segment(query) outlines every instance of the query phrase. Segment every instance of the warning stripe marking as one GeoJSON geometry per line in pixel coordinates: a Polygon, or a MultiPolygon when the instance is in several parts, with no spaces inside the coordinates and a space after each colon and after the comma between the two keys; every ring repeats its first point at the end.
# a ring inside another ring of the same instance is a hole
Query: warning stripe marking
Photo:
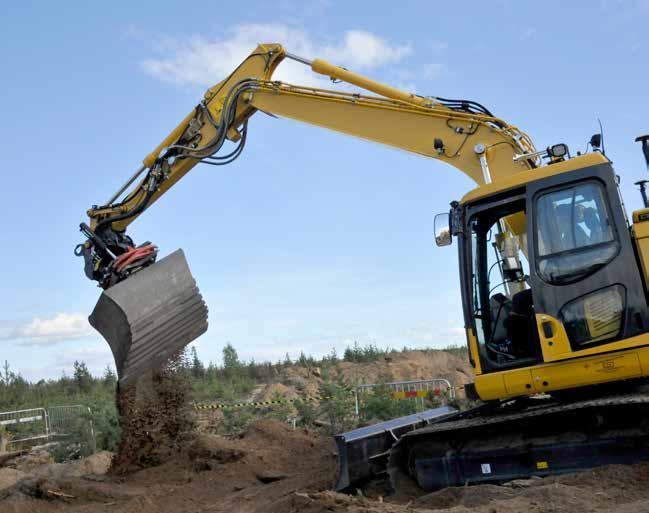
{"type": "MultiPolygon", "coordinates": [[[[252,402],[230,403],[199,403],[194,405],[195,410],[217,410],[221,409],[252,408],[261,408],[274,405],[283,404],[291,404],[298,401],[307,402],[319,402],[331,399],[325,397],[298,397],[300,398],[252,402]]],[[[397,399],[418,398],[425,398],[431,395],[440,396],[442,393],[441,389],[432,389],[430,390],[408,391],[393,392],[391,396],[397,399]]]]}
{"type": "Polygon", "coordinates": [[[255,408],[260,408],[273,405],[282,404],[290,404],[301,401],[304,402],[319,402],[323,399],[317,398],[306,398],[302,397],[300,398],[253,402],[231,403],[207,403],[195,404],[194,407],[197,410],[207,410],[230,409],[250,407],[255,408]]]}

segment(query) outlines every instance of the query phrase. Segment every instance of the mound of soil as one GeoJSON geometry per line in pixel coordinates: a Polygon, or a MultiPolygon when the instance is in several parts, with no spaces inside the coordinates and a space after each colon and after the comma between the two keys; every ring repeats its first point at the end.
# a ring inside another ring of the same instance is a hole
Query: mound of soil
{"type": "MultiPolygon", "coordinates": [[[[370,363],[339,362],[336,366],[329,370],[330,378],[338,378],[350,384],[363,383],[376,383],[382,381],[420,380],[436,378],[443,378],[449,380],[453,386],[463,385],[472,381],[472,372],[469,362],[464,358],[455,354],[444,351],[432,350],[421,351],[417,350],[390,354],[370,363]]],[[[296,395],[296,391],[310,397],[316,397],[323,379],[320,369],[303,367],[298,365],[294,365],[283,370],[278,379],[289,388],[277,389],[288,398],[296,395]]],[[[258,400],[265,400],[272,395],[274,385],[270,385],[257,395],[258,400]]]]}
{"type": "Polygon", "coordinates": [[[103,511],[118,513],[409,513],[417,512],[482,513],[574,513],[582,511],[628,513],[649,510],[649,464],[604,467],[582,474],[514,481],[501,486],[485,485],[450,488],[429,494],[382,497],[368,488],[363,491],[366,496],[352,496],[329,491],[335,476],[334,448],[330,438],[315,432],[296,430],[274,420],[262,420],[255,423],[239,438],[231,440],[214,435],[200,435],[185,449],[160,466],[144,469],[129,475],[115,476],[20,478],[18,483],[0,493],[0,510],[4,513],[81,513],[103,511]]]}
{"type": "Polygon", "coordinates": [[[230,440],[214,435],[200,435],[188,447],[160,466],[147,468],[128,475],[91,476],[91,478],[27,479],[0,495],[0,510],[11,513],[70,512],[94,512],[103,510],[122,513],[239,512],[286,513],[296,493],[314,493],[331,487],[335,476],[335,460],[333,444],[329,437],[305,430],[293,430],[285,424],[272,420],[261,420],[251,425],[241,438],[230,440]]]}
{"type": "Polygon", "coordinates": [[[465,358],[449,352],[437,350],[428,350],[424,351],[409,351],[391,354],[380,359],[375,362],[358,364],[349,362],[342,362],[337,365],[337,373],[346,381],[353,383],[361,380],[366,383],[375,383],[383,379],[392,381],[413,380],[422,380],[436,378],[443,378],[448,380],[455,386],[463,385],[472,381],[472,371],[469,363],[465,358]]]}

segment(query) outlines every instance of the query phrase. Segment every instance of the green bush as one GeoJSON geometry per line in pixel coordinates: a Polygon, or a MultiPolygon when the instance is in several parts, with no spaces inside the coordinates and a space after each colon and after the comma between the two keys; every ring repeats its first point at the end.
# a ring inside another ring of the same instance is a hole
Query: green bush
{"type": "Polygon", "coordinates": [[[302,426],[309,427],[314,425],[317,418],[318,418],[319,412],[317,405],[311,401],[298,399],[293,404],[297,412],[298,425],[302,426]]]}
{"type": "Polygon", "coordinates": [[[250,408],[242,408],[240,409],[227,409],[223,410],[223,420],[218,429],[218,433],[228,436],[240,436],[257,417],[250,408]]]}
{"type": "Polygon", "coordinates": [[[271,401],[277,401],[277,403],[272,405],[265,413],[265,417],[270,418],[284,422],[288,419],[294,416],[294,408],[291,403],[286,402],[286,398],[281,394],[275,390],[271,398],[271,401]]]}
{"type": "Polygon", "coordinates": [[[369,391],[360,395],[359,401],[361,401],[360,416],[360,422],[365,425],[415,413],[421,409],[416,399],[398,399],[393,396],[393,390],[384,383],[381,383],[369,391]]]}
{"type": "Polygon", "coordinates": [[[321,401],[319,411],[320,415],[324,416],[330,424],[332,435],[349,430],[356,426],[356,421],[354,409],[354,398],[349,386],[342,380],[337,379],[336,381],[325,381],[320,388],[320,393],[321,401]]]}

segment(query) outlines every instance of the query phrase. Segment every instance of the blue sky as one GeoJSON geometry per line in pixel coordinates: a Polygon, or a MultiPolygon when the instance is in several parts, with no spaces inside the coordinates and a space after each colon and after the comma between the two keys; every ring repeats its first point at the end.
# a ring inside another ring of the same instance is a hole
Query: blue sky
{"type": "MultiPolygon", "coordinates": [[[[313,58],[320,56],[383,81],[424,94],[474,99],[530,134],[539,147],[566,141],[573,151],[584,148],[600,117],[605,126],[607,150],[623,180],[622,189],[629,212],[641,205],[632,183],[646,176],[635,136],[649,132],[647,1],[513,2],[399,2],[379,2],[293,1],[199,4],[160,1],[150,2],[14,2],[3,7],[0,47],[1,65],[3,214],[0,233],[0,356],[29,379],[57,376],[81,358],[97,373],[112,360],[106,344],[84,322],[100,292],[83,276],[82,263],[71,251],[81,238],[76,228],[90,205],[104,202],[139,163],[199,100],[204,89],[217,81],[260,40],[283,43],[291,51],[313,58]]],[[[464,176],[444,164],[291,122],[259,115],[251,121],[248,145],[241,159],[226,168],[199,166],[130,228],[136,241],[154,240],[165,254],[182,246],[210,308],[210,331],[196,343],[201,357],[218,362],[223,344],[231,342],[244,358],[275,359],[301,352],[321,354],[355,341],[386,346],[442,346],[463,341],[455,248],[434,248],[431,218],[473,186],[464,176]]],[[[313,80],[304,70],[289,66],[278,70],[278,77],[303,83],[313,80]]]]}

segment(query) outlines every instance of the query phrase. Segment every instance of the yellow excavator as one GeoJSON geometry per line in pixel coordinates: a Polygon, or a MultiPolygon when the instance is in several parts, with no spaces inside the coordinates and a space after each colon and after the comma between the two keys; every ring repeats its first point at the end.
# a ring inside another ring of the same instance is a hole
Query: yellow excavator
{"type": "MultiPolygon", "coordinates": [[[[110,344],[122,385],[136,380],[142,373],[157,366],[207,330],[207,310],[181,249],[157,261],[158,247],[148,242],[137,245],[125,231],[130,224],[197,164],[226,165],[239,157],[245,147],[249,121],[256,111],[292,119],[441,160],[468,175],[478,186],[451,204],[450,212],[435,217],[435,238],[438,245],[457,243],[468,354],[476,379],[464,388],[468,397],[482,403],[462,413],[448,408],[433,415],[380,426],[338,439],[342,461],[337,488],[342,489],[369,476],[388,471],[394,484],[404,474],[429,490],[451,485],[575,471],[607,463],[623,463],[648,459],[649,399],[636,389],[649,374],[649,310],[646,299],[649,276],[649,211],[644,182],[639,183],[646,207],[627,219],[614,169],[605,154],[601,133],[590,139],[591,152],[572,156],[567,145],[559,143],[538,151],[524,132],[500,119],[478,102],[410,94],[319,59],[311,60],[288,53],[280,44],[260,44],[231,74],[206,92],[202,100],[143,161],[142,165],[105,204],[88,209],[89,222],[80,224],[86,239],[74,252],[84,258],[86,275],[105,289],[89,319],[110,344]],[[271,80],[274,70],[286,58],[310,67],[313,72],[369,92],[363,94],[295,85],[271,80]]],[[[649,135],[639,138],[649,167],[649,135]]]]}

